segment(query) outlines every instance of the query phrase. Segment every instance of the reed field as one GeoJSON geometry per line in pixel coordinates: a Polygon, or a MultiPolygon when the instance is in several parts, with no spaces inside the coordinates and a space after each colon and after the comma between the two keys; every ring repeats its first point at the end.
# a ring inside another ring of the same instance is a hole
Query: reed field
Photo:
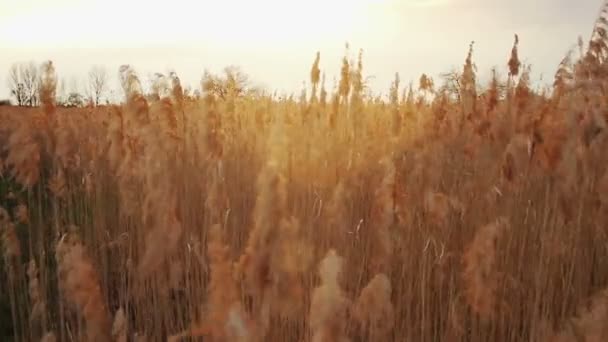
{"type": "Polygon", "coordinates": [[[125,101],[121,104],[64,108],[56,103],[58,73],[51,61],[39,66],[39,107],[0,106],[0,341],[191,341],[232,342],[487,341],[608,342],[608,15],[604,9],[588,43],[581,42],[558,66],[553,87],[543,88],[531,84],[529,67],[520,62],[519,38],[505,48],[505,61],[488,84],[477,80],[474,45],[463,47],[462,69],[439,80],[423,75],[414,86],[402,85],[397,74],[387,97],[369,97],[365,82],[365,54],[346,52],[338,82],[333,88],[324,78],[322,55],[311,53],[309,88],[299,96],[283,97],[263,92],[243,92],[232,81],[219,93],[210,76],[202,77],[200,98],[185,94],[177,74],[159,77],[150,94],[144,91],[135,65],[118,69],[125,101]]]}

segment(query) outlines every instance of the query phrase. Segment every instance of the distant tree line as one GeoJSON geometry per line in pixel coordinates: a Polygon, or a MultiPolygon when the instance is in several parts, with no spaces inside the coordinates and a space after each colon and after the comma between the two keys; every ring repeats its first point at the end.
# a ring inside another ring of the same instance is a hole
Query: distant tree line
{"type": "MultiPolygon", "coordinates": [[[[40,105],[39,94],[40,79],[39,69],[34,62],[26,62],[22,63],[15,63],[9,68],[8,85],[10,95],[13,100],[15,105],[25,107],[32,107],[40,105]]],[[[99,66],[95,66],[90,69],[85,90],[85,94],[80,93],[74,86],[67,94],[63,94],[57,98],[57,105],[67,107],[80,107],[84,106],[88,103],[92,105],[97,106],[102,103],[102,99],[108,88],[108,71],[103,67],[99,66]]],[[[60,88],[64,88],[63,84],[60,88]]]]}
{"type": "MultiPolygon", "coordinates": [[[[109,90],[109,74],[106,68],[99,66],[93,66],[88,73],[83,93],[79,88],[75,79],[67,92],[64,80],[59,83],[58,89],[57,106],[70,107],[98,106],[104,103],[109,104],[110,100],[108,96],[109,90]]],[[[201,81],[201,88],[206,94],[210,94],[221,100],[229,100],[248,95],[260,94],[261,89],[252,86],[248,75],[236,66],[227,66],[218,75],[205,71],[201,81]]],[[[11,98],[16,106],[33,107],[40,104],[39,96],[40,72],[35,62],[22,62],[13,64],[9,69],[8,85],[11,98]]],[[[152,99],[158,96],[159,89],[166,80],[164,75],[156,73],[150,77],[150,93],[145,95],[152,99]]],[[[183,91],[183,97],[194,100],[201,97],[201,90],[193,90],[187,86],[183,91]]]]}

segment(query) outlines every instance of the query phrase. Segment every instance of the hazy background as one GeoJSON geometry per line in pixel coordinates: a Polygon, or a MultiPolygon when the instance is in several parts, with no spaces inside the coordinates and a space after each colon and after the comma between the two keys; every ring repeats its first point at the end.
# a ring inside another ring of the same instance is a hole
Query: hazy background
{"type": "Polygon", "coordinates": [[[117,75],[119,64],[132,64],[145,82],[147,73],[175,70],[184,83],[197,88],[204,69],[217,72],[227,65],[239,65],[255,81],[271,90],[299,92],[306,80],[317,49],[321,52],[321,68],[327,73],[328,87],[332,88],[334,77],[338,75],[346,40],[351,44],[351,53],[354,58],[359,48],[364,48],[364,74],[375,77],[369,81],[374,91],[386,93],[395,72],[399,72],[403,83],[418,79],[423,71],[433,76],[462,66],[470,40],[476,41],[474,60],[478,67],[480,78],[485,79],[494,65],[504,74],[515,32],[520,36],[520,60],[533,65],[533,80],[538,81],[544,74],[544,81],[550,84],[558,63],[581,34],[587,42],[601,4],[600,0],[358,0],[341,1],[319,0],[294,1],[286,0],[160,1],[94,0],[1,0],[0,5],[0,98],[8,98],[6,77],[13,62],[54,60],[59,76],[71,86],[84,88],[88,69],[95,64],[106,65],[112,77],[110,87],[118,90],[117,75]]]}

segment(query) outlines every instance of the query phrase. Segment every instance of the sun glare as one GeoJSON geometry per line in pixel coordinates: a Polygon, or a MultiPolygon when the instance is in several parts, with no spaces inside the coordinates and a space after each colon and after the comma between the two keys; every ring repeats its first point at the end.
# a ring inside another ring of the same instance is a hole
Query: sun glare
{"type": "Polygon", "coordinates": [[[361,0],[335,1],[313,0],[302,1],[278,0],[259,0],[196,1],[178,0],[172,1],[170,6],[155,2],[110,0],[105,2],[82,1],[59,1],[55,7],[42,6],[30,1],[21,5],[17,2],[7,6],[0,22],[0,44],[7,46],[82,46],[112,44],[132,45],[158,43],[191,42],[210,42],[228,44],[273,44],[298,40],[346,39],[356,30],[365,30],[370,23],[369,11],[376,5],[389,2],[380,0],[361,0]],[[22,25],[25,21],[36,25],[22,25]]]}

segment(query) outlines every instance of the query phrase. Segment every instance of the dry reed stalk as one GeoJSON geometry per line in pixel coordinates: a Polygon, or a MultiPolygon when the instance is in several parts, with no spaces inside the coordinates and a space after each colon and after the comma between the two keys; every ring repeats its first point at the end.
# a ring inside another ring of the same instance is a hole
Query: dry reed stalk
{"type": "Polygon", "coordinates": [[[28,289],[29,297],[31,308],[30,318],[32,321],[36,321],[42,318],[46,313],[47,308],[44,300],[43,295],[42,288],[40,284],[38,274],[38,269],[35,260],[32,259],[28,266],[27,273],[29,281],[28,282],[28,289]]]}
{"type": "Polygon", "coordinates": [[[58,265],[59,285],[64,298],[77,309],[78,313],[84,318],[86,325],[86,331],[88,340],[92,342],[100,342],[111,341],[111,321],[109,315],[101,289],[99,277],[84,247],[78,238],[70,234],[64,235],[57,245],[55,254],[58,265]]]}

